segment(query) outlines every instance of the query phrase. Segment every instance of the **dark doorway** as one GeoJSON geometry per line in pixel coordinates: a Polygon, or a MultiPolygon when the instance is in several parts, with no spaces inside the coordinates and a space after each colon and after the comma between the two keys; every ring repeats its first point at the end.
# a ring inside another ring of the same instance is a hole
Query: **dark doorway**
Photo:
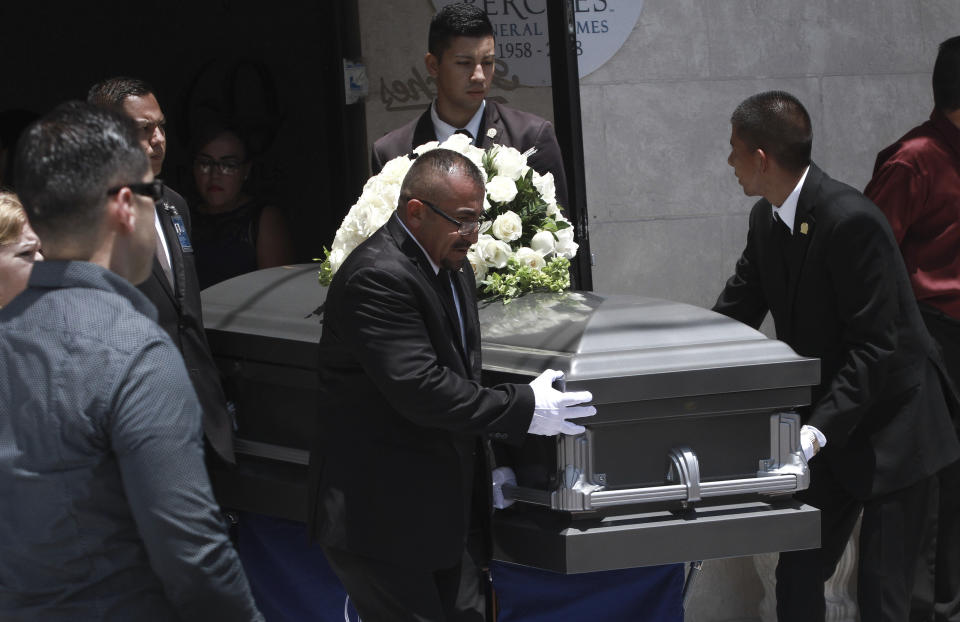
{"type": "Polygon", "coordinates": [[[262,119],[262,150],[248,182],[251,190],[276,202],[291,223],[298,262],[321,256],[323,245],[329,245],[344,214],[360,192],[367,175],[365,125],[362,104],[344,105],[343,58],[359,58],[359,28],[356,0],[286,2],[273,4],[249,0],[221,0],[214,2],[128,2],[115,0],[87,3],[7,1],[0,6],[4,45],[0,110],[23,108],[43,113],[64,100],[84,98],[90,84],[115,74],[139,77],[153,84],[168,121],[168,154],[161,177],[190,199],[194,192],[188,148],[191,127],[201,110],[215,109],[262,119]]]}

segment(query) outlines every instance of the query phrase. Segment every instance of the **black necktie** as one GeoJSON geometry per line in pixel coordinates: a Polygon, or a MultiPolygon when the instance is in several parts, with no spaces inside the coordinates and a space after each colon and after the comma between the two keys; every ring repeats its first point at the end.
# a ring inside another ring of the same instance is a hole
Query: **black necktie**
{"type": "Polygon", "coordinates": [[[461,134],[466,136],[471,139],[471,144],[474,140],[474,138],[472,134],[469,130],[461,128],[462,129],[458,129],[453,133],[456,134],[461,134]]]}
{"type": "Polygon", "coordinates": [[[780,217],[778,213],[773,213],[773,223],[772,228],[774,237],[780,245],[784,245],[792,239],[792,233],[787,225],[780,217]]]}
{"type": "Polygon", "coordinates": [[[459,328],[459,332],[460,340],[465,353],[467,349],[466,344],[465,328],[463,320],[463,314],[454,283],[454,277],[451,271],[446,269],[441,269],[438,276],[440,287],[451,306],[452,310],[456,317],[456,324],[459,328]]]}
{"type": "Polygon", "coordinates": [[[792,233],[789,228],[776,212],[773,214],[772,235],[776,245],[778,254],[782,260],[784,277],[789,280],[791,273],[788,257],[789,253],[789,249],[792,239],[792,233]]]}

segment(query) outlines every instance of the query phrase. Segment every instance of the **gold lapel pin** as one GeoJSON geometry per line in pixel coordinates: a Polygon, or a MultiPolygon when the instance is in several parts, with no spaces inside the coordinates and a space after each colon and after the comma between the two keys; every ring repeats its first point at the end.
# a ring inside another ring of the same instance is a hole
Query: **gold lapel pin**
{"type": "Polygon", "coordinates": [[[809,228],[809,226],[807,222],[802,222],[800,226],[800,232],[803,236],[804,235],[808,234],[809,228]]]}

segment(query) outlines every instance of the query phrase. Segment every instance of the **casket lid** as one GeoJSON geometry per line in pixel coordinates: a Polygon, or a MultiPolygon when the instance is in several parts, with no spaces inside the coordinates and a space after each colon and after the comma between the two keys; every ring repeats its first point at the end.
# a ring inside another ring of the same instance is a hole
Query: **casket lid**
{"type": "Polygon", "coordinates": [[[280,365],[316,368],[316,348],[321,332],[321,317],[319,309],[325,299],[327,288],[318,285],[318,264],[305,264],[271,268],[241,275],[207,288],[201,293],[204,323],[212,352],[216,356],[255,360],[280,365]]]}
{"type": "MultiPolygon", "coordinates": [[[[693,305],[635,296],[571,292],[527,294],[506,304],[498,301],[480,303],[480,313],[484,369],[516,376],[520,380],[534,377],[547,368],[564,370],[569,389],[587,386],[599,403],[813,386],[819,381],[819,360],[800,357],[787,346],[737,321],[693,305]]],[[[328,290],[317,283],[317,264],[273,268],[242,275],[203,290],[203,317],[214,353],[288,365],[314,366],[321,327],[319,311],[328,290]]]]}
{"type": "Polygon", "coordinates": [[[817,385],[819,378],[819,360],[799,356],[784,343],[774,340],[744,324],[708,310],[688,304],[634,296],[571,292],[563,294],[529,294],[505,305],[499,302],[484,303],[480,310],[484,369],[532,377],[545,368],[564,370],[568,388],[575,389],[582,383],[594,393],[595,402],[628,401],[817,385]]]}

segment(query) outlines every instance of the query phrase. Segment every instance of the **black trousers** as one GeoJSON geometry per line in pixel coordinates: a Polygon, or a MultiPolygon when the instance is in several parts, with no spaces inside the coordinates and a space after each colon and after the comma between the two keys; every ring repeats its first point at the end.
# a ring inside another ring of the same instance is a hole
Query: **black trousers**
{"type": "Polygon", "coordinates": [[[400,567],[383,561],[361,556],[339,549],[324,547],[324,553],[331,567],[342,583],[363,622],[486,622],[486,574],[483,569],[482,542],[477,538],[471,538],[464,550],[461,562],[453,567],[432,571],[400,567]]]}
{"type": "Polygon", "coordinates": [[[903,622],[908,619],[917,557],[921,547],[926,508],[933,486],[933,478],[927,478],[909,487],[866,501],[857,500],[841,487],[827,467],[812,468],[811,487],[795,496],[821,510],[821,549],[781,553],[776,572],[777,615],[780,622],[822,622],[825,618],[824,582],[833,574],[862,509],[863,513],[859,543],[858,600],[860,619],[866,622],[903,622]]]}
{"type": "MultiPolygon", "coordinates": [[[[937,473],[937,491],[928,508],[927,514],[930,519],[921,555],[918,562],[917,575],[910,618],[911,622],[960,622],[960,461],[937,473]]],[[[928,330],[938,344],[949,375],[955,388],[960,388],[960,320],[954,319],[929,306],[921,305],[921,311],[928,330]]]]}

